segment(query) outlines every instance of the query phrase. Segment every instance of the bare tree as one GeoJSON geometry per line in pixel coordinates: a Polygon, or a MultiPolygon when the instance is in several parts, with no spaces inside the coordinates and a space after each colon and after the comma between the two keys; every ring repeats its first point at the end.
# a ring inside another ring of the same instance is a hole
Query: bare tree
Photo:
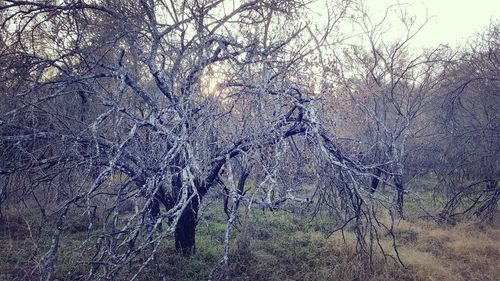
{"type": "Polygon", "coordinates": [[[2,205],[22,201],[52,225],[51,240],[39,269],[46,280],[52,280],[68,218],[76,211],[86,217],[89,237],[82,246],[81,262],[88,267],[87,279],[117,279],[124,266],[140,260],[139,268],[131,278],[136,280],[144,268],[161,262],[160,251],[163,242],[173,236],[175,246],[182,255],[194,254],[200,206],[209,191],[219,186],[224,193],[223,204],[228,218],[221,264],[228,264],[230,239],[241,206],[274,210],[292,204],[313,206],[316,214],[326,211],[337,224],[330,232],[349,229],[356,233],[358,251],[370,254],[377,248],[387,255],[378,237],[391,234],[394,248],[394,218],[388,223],[378,219],[379,210],[396,206],[397,213],[402,217],[408,140],[418,135],[426,121],[424,112],[437,89],[442,69],[440,48],[414,56],[407,45],[420,28],[398,7],[406,32],[401,40],[390,44],[378,39],[382,31],[353,1],[338,1],[328,7],[328,16],[323,27],[313,26],[307,16],[307,2],[265,0],[243,1],[174,1],[152,0],[128,1],[9,1],[1,3],[2,25],[0,48],[2,100],[0,111],[0,179],[6,183],[0,192],[2,205]],[[356,19],[368,41],[368,46],[352,46],[345,52],[339,53],[341,43],[349,44],[335,27],[352,14],[361,15],[356,19]],[[392,177],[396,196],[394,200],[375,192],[380,180],[388,183],[392,177]],[[355,140],[346,146],[343,131],[355,140]],[[245,183],[250,178],[254,183],[251,189],[245,183]],[[301,190],[306,183],[314,188],[301,190]]]}
{"type": "Polygon", "coordinates": [[[500,147],[498,143],[499,135],[499,120],[500,100],[499,93],[500,85],[499,68],[500,36],[498,23],[493,22],[487,31],[476,36],[472,42],[462,50],[457,58],[450,67],[444,82],[446,86],[445,90],[442,94],[441,106],[435,111],[439,116],[435,125],[439,128],[438,140],[440,164],[436,170],[440,185],[446,187],[447,201],[441,212],[441,216],[451,222],[464,215],[473,214],[484,220],[491,220],[495,214],[500,194],[499,184],[499,165],[498,156],[500,147]]]}
{"type": "Polygon", "coordinates": [[[338,98],[348,110],[340,111],[344,118],[338,118],[337,127],[347,127],[346,138],[356,140],[352,147],[358,154],[361,161],[372,166],[374,175],[369,184],[371,192],[375,192],[381,181],[394,187],[395,192],[394,203],[396,214],[403,218],[403,207],[406,182],[409,180],[407,162],[412,153],[409,149],[411,144],[427,133],[426,128],[429,121],[427,114],[440,89],[445,67],[443,61],[446,56],[446,47],[423,51],[416,51],[411,48],[412,39],[417,35],[427,22],[417,23],[416,19],[408,13],[404,5],[387,7],[385,16],[377,22],[371,18],[368,11],[362,6],[356,7],[359,17],[356,21],[365,39],[361,44],[352,43],[344,52],[337,52],[340,79],[339,86],[345,96],[338,98]],[[403,31],[400,37],[396,39],[386,38],[385,32],[388,18],[392,16],[398,18],[403,31]],[[388,183],[391,178],[394,184],[388,183]]]}
{"type": "Polygon", "coordinates": [[[124,265],[143,255],[143,263],[132,279],[136,278],[144,268],[158,259],[157,252],[165,238],[173,233],[176,248],[186,256],[195,252],[195,233],[200,205],[207,192],[220,181],[222,169],[227,170],[233,207],[229,213],[228,234],[242,193],[246,172],[242,172],[239,183],[235,184],[231,161],[255,162],[266,168],[261,185],[266,191],[266,198],[257,203],[273,208],[285,200],[294,198],[287,189],[275,196],[279,166],[290,146],[286,141],[294,135],[304,135],[319,148],[328,163],[360,172],[361,168],[336,148],[316,115],[314,97],[303,87],[301,71],[306,57],[321,46],[304,33],[307,22],[300,17],[304,4],[296,1],[244,1],[237,3],[226,1],[147,1],[127,2],[110,0],[54,2],[24,1],[2,1],[2,61],[7,62],[2,69],[4,93],[0,120],[2,161],[0,174],[11,183],[2,194],[18,192],[14,187],[23,178],[29,191],[19,188],[19,199],[33,203],[53,220],[54,229],[51,242],[40,269],[47,280],[52,279],[67,218],[73,210],[79,210],[89,219],[88,230],[96,232],[83,246],[82,260],[89,265],[88,279],[115,278],[124,265]],[[271,150],[274,158],[248,161],[251,151],[271,150]],[[133,213],[123,212],[127,203],[135,206],[133,213]],[[103,221],[94,220],[100,211],[105,213],[103,221]]]}

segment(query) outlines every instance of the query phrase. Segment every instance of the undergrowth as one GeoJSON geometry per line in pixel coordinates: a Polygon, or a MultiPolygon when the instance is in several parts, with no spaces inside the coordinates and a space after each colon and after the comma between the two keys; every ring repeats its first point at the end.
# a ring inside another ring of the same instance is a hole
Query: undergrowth
{"type": "MultiPolygon", "coordinates": [[[[197,228],[197,251],[192,257],[184,257],[176,253],[173,241],[166,241],[158,253],[156,266],[146,269],[138,280],[157,280],[164,276],[169,280],[218,280],[438,280],[442,281],[481,280],[498,280],[500,269],[497,264],[500,259],[500,229],[497,224],[487,225],[464,223],[449,227],[439,226],[432,222],[416,218],[400,221],[395,228],[398,250],[405,266],[376,252],[371,263],[356,253],[354,234],[347,232],[330,235],[324,230],[329,228],[328,216],[313,220],[308,217],[282,211],[270,212],[256,211],[251,214],[242,212],[231,239],[229,262],[228,267],[222,267],[220,263],[223,253],[223,243],[226,226],[226,218],[221,209],[214,205],[204,209],[197,228]]],[[[0,225],[0,280],[38,280],[36,265],[48,247],[49,231],[40,231],[48,225],[37,225],[37,217],[17,211],[6,214],[0,225]]],[[[78,261],[82,254],[76,251],[88,234],[85,224],[75,215],[68,220],[69,225],[63,235],[58,267],[55,274],[56,280],[80,280],[87,274],[88,269],[78,261]]],[[[119,279],[128,280],[139,266],[132,264],[121,273],[119,279]]],[[[392,241],[389,236],[382,236],[382,245],[390,250],[392,241]]]]}

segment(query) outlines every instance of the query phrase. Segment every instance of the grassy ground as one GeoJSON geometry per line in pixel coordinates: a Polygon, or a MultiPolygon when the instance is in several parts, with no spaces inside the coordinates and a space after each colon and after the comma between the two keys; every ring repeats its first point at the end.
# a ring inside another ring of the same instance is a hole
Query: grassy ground
{"type": "MultiPolygon", "coordinates": [[[[327,217],[316,220],[297,214],[282,212],[267,212],[257,211],[250,216],[242,216],[237,225],[236,235],[232,236],[230,263],[226,269],[213,271],[213,277],[229,280],[441,280],[500,280],[500,268],[497,263],[500,259],[500,229],[498,225],[459,224],[452,227],[440,227],[429,221],[421,220],[415,215],[397,225],[396,230],[398,249],[407,269],[391,259],[385,259],[379,254],[375,254],[372,264],[355,254],[354,236],[347,232],[344,237],[339,233],[329,236],[323,231],[330,223],[327,217]]],[[[222,257],[224,232],[226,227],[225,216],[217,204],[204,209],[197,231],[197,253],[188,258],[176,254],[172,241],[167,241],[160,252],[161,261],[159,271],[171,280],[206,280],[222,257]]],[[[37,224],[37,217],[12,211],[6,214],[0,226],[0,280],[28,280],[37,278],[36,272],[31,272],[48,246],[47,237],[37,237],[38,230],[47,226],[37,224]]],[[[58,280],[74,280],[88,271],[85,267],[77,263],[80,253],[75,252],[86,236],[86,223],[74,217],[69,222],[69,227],[65,233],[56,276],[58,280]]],[[[146,272],[141,280],[155,280],[159,275],[154,272],[146,272]]],[[[410,201],[407,206],[411,213],[418,213],[418,204],[410,201]]],[[[125,280],[133,274],[135,266],[131,266],[121,277],[125,280]]],[[[391,239],[382,236],[382,244],[390,250],[391,239]]]]}

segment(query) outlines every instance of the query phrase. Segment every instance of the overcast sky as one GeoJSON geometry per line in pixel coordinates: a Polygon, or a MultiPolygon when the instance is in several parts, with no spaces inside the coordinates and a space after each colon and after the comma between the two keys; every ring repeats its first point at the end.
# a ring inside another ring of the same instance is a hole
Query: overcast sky
{"type": "MultiPolygon", "coordinates": [[[[455,46],[468,38],[475,33],[483,30],[487,27],[492,19],[500,20],[500,0],[405,0],[400,0],[399,3],[408,3],[409,11],[414,14],[422,21],[425,17],[426,11],[432,18],[412,44],[417,47],[428,47],[435,46],[440,43],[448,43],[455,46]]],[[[364,0],[374,15],[382,16],[385,10],[384,7],[397,3],[397,0],[364,0]]]]}

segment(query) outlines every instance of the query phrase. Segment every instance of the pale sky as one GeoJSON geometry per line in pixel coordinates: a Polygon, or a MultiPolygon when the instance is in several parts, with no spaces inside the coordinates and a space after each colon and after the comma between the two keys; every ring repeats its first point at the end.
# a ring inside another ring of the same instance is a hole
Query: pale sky
{"type": "Polygon", "coordinates": [[[402,0],[398,1],[394,0],[365,0],[366,5],[373,11],[374,15],[383,16],[384,8],[392,4],[399,3],[408,5],[408,11],[417,16],[417,20],[421,21],[425,19],[426,9],[429,16],[433,17],[413,42],[414,47],[430,47],[438,45],[440,43],[446,43],[455,46],[466,40],[475,33],[482,31],[488,26],[491,20],[500,20],[500,0],[402,0]]]}

